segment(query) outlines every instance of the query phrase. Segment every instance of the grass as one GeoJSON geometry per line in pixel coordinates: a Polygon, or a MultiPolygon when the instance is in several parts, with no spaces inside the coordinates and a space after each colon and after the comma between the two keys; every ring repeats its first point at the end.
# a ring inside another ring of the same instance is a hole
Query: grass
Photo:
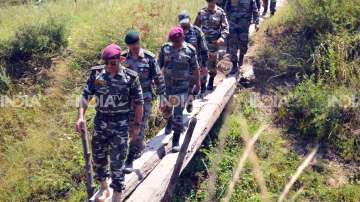
{"type": "MultiPolygon", "coordinates": [[[[3,94],[12,98],[22,93],[41,97],[39,106],[27,108],[1,107],[0,130],[0,201],[83,201],[86,197],[84,167],[81,143],[78,135],[74,131],[74,124],[76,120],[76,101],[84,85],[91,66],[99,63],[101,50],[107,43],[116,42],[125,47],[123,42],[124,34],[128,29],[135,28],[141,31],[143,42],[143,46],[157,54],[160,45],[166,41],[167,31],[177,23],[177,13],[186,8],[194,17],[197,10],[205,4],[202,0],[191,1],[183,0],[171,1],[159,0],[107,1],[90,0],[80,1],[76,4],[72,1],[50,1],[40,4],[31,4],[0,7],[0,58],[8,58],[10,52],[15,46],[11,42],[20,39],[15,36],[25,29],[37,30],[37,25],[48,25],[49,20],[53,19],[55,24],[61,24],[64,28],[64,46],[54,54],[49,50],[41,48],[47,55],[52,55],[50,64],[37,63],[34,67],[38,69],[35,75],[24,74],[14,79],[6,69],[8,60],[4,59],[0,61],[1,67],[0,86],[4,84],[10,88],[3,88],[3,94]]],[[[155,134],[158,126],[161,122],[156,115],[150,121],[147,138],[151,138],[155,134]]],[[[94,115],[94,110],[90,109],[87,114],[89,129],[92,130],[92,119],[94,115]]],[[[29,40],[38,44],[43,44],[45,38],[38,35],[29,40]]],[[[35,57],[41,57],[41,52],[32,50],[35,57]]],[[[154,101],[154,111],[156,108],[156,101],[154,101]]]]}
{"type": "MultiPolygon", "coordinates": [[[[236,168],[237,163],[244,150],[243,133],[240,127],[244,109],[242,106],[249,106],[250,94],[242,92],[234,100],[230,108],[230,114],[223,120],[219,130],[212,135],[212,140],[210,145],[203,148],[191,162],[180,178],[177,192],[182,194],[175,196],[173,201],[220,201],[226,196],[228,185],[231,181],[236,168]],[[208,185],[214,183],[208,180],[215,180],[216,185],[213,194],[207,189],[208,185]],[[187,186],[188,181],[196,182],[192,188],[186,191],[181,189],[187,186]],[[209,176],[214,174],[211,170],[216,170],[215,176],[209,176]],[[198,162],[206,162],[205,166],[198,162]],[[220,154],[218,148],[222,148],[220,154]],[[219,142],[224,142],[224,144],[219,144],[219,142]]],[[[297,196],[296,201],[351,201],[355,202],[359,200],[360,196],[359,192],[360,188],[359,179],[353,180],[356,174],[351,171],[345,171],[347,166],[336,165],[330,161],[319,158],[313,162],[305,170],[296,182],[288,195],[287,199],[291,199],[302,186],[304,190],[297,196]],[[339,179],[343,176],[343,181],[339,179]]],[[[305,154],[298,153],[292,144],[290,139],[280,130],[272,126],[260,136],[255,145],[255,151],[259,160],[260,169],[265,179],[265,183],[270,197],[270,201],[276,201],[293,174],[304,159],[305,154]]],[[[261,201],[261,195],[256,180],[252,164],[248,161],[236,185],[230,201],[261,201]]],[[[272,125],[272,120],[260,109],[256,109],[246,116],[247,127],[249,128],[250,134],[254,134],[261,125],[266,124],[272,125]]]]}

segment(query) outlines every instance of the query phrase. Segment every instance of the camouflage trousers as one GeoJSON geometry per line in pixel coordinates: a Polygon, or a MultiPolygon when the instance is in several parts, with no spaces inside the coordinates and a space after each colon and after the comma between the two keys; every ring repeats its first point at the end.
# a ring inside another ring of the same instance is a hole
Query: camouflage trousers
{"type": "Polygon", "coordinates": [[[207,64],[208,70],[210,76],[216,76],[217,72],[218,54],[219,47],[213,42],[207,41],[207,43],[209,51],[209,55],[207,64]]]}
{"type": "MultiPolygon", "coordinates": [[[[183,123],[184,117],[183,113],[188,96],[188,94],[181,94],[174,97],[180,96],[179,97],[181,96],[180,101],[178,101],[178,103],[173,106],[169,106],[169,104],[166,105],[166,108],[164,112],[163,113],[164,117],[166,118],[168,122],[171,122],[172,129],[174,132],[174,134],[181,134],[184,130],[184,125],[183,123]]],[[[166,96],[170,103],[171,102],[173,102],[169,100],[172,100],[171,96],[166,96]]]]}
{"type": "MultiPolygon", "coordinates": [[[[135,159],[133,158],[139,157],[136,155],[143,151],[145,145],[144,141],[145,137],[145,130],[148,125],[149,118],[151,113],[152,106],[151,99],[147,100],[146,99],[143,107],[144,107],[144,112],[143,117],[140,128],[140,132],[138,136],[137,140],[131,142],[129,150],[129,153],[128,158],[135,159]]],[[[134,116],[133,115],[130,119],[130,126],[134,120],[134,116]]]]}
{"type": "Polygon", "coordinates": [[[112,180],[112,184],[110,186],[116,191],[122,191],[124,188],[124,179],[123,167],[126,159],[128,147],[128,115],[108,115],[100,113],[97,113],[94,120],[94,131],[92,139],[93,158],[95,177],[96,180],[102,181],[106,180],[107,177],[111,176],[112,180]],[[110,155],[110,164],[111,172],[109,172],[109,163],[108,161],[110,155]]]}
{"type": "Polygon", "coordinates": [[[243,65],[243,63],[244,55],[247,53],[249,40],[249,24],[244,24],[244,25],[241,29],[241,30],[234,31],[230,31],[230,33],[227,38],[227,52],[230,54],[232,63],[233,63],[233,67],[237,68],[238,67],[243,65]],[[240,54],[238,55],[239,50],[240,50],[240,54]]]}
{"type": "MultiPolygon", "coordinates": [[[[273,15],[275,13],[276,9],[276,2],[277,4],[276,0],[270,0],[270,11],[273,15]]],[[[264,12],[266,13],[268,10],[269,4],[269,0],[263,0],[264,12]]]]}

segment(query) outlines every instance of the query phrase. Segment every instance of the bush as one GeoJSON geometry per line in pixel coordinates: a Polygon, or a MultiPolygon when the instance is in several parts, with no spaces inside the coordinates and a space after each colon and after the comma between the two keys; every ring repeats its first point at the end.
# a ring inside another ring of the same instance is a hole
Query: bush
{"type": "Polygon", "coordinates": [[[62,17],[51,17],[43,24],[35,25],[25,25],[16,31],[15,37],[6,42],[5,43],[3,53],[1,57],[7,72],[12,78],[20,78],[26,73],[33,73],[39,70],[43,67],[50,67],[51,63],[51,58],[55,55],[61,54],[61,52],[67,45],[67,33],[65,21],[62,17]]]}
{"type": "Polygon", "coordinates": [[[288,102],[284,105],[280,107],[278,115],[279,119],[286,125],[291,132],[295,132],[300,135],[299,137],[306,142],[320,142],[329,149],[335,152],[346,160],[360,161],[359,157],[360,153],[360,146],[359,148],[360,139],[359,135],[353,132],[357,130],[360,123],[360,108],[353,103],[352,102],[353,97],[351,92],[345,91],[345,88],[341,88],[334,90],[326,87],[321,83],[316,84],[310,79],[296,87],[295,91],[288,97],[288,102]]]}

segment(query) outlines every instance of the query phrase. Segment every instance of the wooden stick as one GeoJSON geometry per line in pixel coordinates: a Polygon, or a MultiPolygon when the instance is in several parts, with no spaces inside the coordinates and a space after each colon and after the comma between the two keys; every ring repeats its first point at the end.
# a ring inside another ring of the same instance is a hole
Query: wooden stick
{"type": "Polygon", "coordinates": [[[92,196],[93,196],[95,187],[94,185],[93,174],[92,160],[91,155],[91,151],[89,147],[89,144],[88,135],[86,123],[84,123],[84,125],[82,129],[81,130],[81,135],[83,150],[83,154],[85,162],[86,179],[86,183],[88,198],[89,201],[92,196]]]}

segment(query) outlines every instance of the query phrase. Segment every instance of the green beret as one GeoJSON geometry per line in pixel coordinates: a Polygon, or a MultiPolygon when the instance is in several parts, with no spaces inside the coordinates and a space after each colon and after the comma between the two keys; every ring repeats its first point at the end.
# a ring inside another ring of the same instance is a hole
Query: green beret
{"type": "Polygon", "coordinates": [[[129,45],[137,43],[140,39],[139,33],[135,31],[130,31],[126,34],[125,39],[125,43],[129,45]]]}

